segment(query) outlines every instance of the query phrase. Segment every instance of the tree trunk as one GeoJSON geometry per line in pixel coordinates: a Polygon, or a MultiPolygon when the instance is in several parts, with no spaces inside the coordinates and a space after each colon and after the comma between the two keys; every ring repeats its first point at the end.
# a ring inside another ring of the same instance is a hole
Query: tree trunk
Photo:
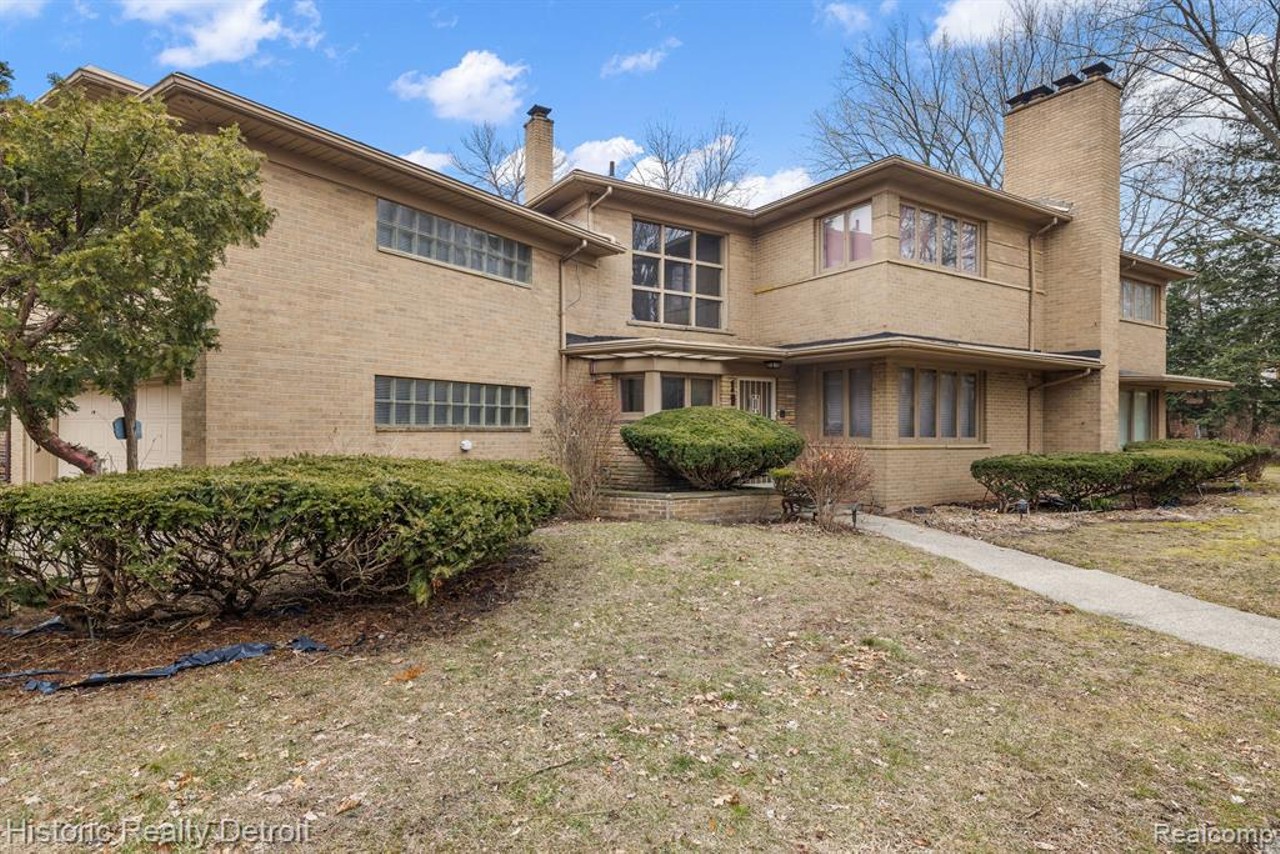
{"type": "Polygon", "coordinates": [[[100,461],[96,453],[89,449],[66,441],[53,431],[46,416],[30,405],[26,363],[9,361],[8,366],[9,395],[13,412],[36,445],[57,458],[77,467],[86,475],[98,474],[100,470],[100,461]]]}
{"type": "Polygon", "coordinates": [[[138,468],[138,437],[136,433],[137,393],[136,389],[118,401],[122,404],[126,450],[126,471],[135,472],[138,468]]]}

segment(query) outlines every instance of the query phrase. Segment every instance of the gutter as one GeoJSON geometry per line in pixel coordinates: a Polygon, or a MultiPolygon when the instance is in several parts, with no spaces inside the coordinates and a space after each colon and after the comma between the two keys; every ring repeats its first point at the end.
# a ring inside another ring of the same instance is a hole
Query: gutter
{"type": "Polygon", "coordinates": [[[611,185],[606,187],[603,193],[593,201],[589,201],[587,207],[587,220],[586,229],[593,232],[592,214],[593,210],[613,193],[614,187],[611,185]]]}
{"type": "Polygon", "coordinates": [[[1061,220],[1056,215],[1051,222],[1033,234],[1028,235],[1028,305],[1027,328],[1027,350],[1035,350],[1035,317],[1034,313],[1035,303],[1035,290],[1036,282],[1034,249],[1036,241],[1049,230],[1058,225],[1061,220]]]}

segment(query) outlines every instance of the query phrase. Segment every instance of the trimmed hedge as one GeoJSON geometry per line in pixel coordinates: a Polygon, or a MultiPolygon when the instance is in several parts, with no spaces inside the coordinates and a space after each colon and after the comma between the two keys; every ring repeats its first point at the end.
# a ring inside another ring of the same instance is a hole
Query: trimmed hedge
{"type": "Polygon", "coordinates": [[[1079,506],[1091,499],[1126,494],[1145,497],[1155,503],[1168,503],[1209,481],[1245,473],[1257,477],[1273,452],[1262,447],[1207,440],[1162,440],[1129,444],[1123,452],[1035,455],[1009,455],[980,459],[971,464],[971,474],[993,494],[1004,508],[1022,499],[1034,507],[1044,499],[1055,496],[1071,506],[1079,506]]]}
{"type": "Polygon", "coordinates": [[[199,613],[242,613],[269,590],[299,595],[359,596],[408,591],[422,603],[443,580],[505,553],[509,546],[556,512],[569,493],[566,479],[557,469],[537,463],[432,461],[366,457],[300,456],[263,462],[249,461],[222,467],[159,470],[83,478],[0,490],[0,596],[42,601],[95,625],[199,613]]]}
{"type": "Polygon", "coordinates": [[[677,475],[697,487],[708,489],[728,488],[794,460],[804,448],[804,440],[798,432],[772,420],[731,407],[690,407],[659,412],[622,427],[621,434],[627,446],[657,471],[677,475]]]}
{"type": "Polygon", "coordinates": [[[1231,460],[1231,468],[1218,477],[1228,477],[1243,475],[1253,481],[1259,480],[1266,466],[1275,456],[1275,449],[1270,447],[1216,440],[1165,439],[1130,443],[1124,447],[1126,452],[1141,452],[1157,450],[1187,450],[1200,451],[1224,455],[1231,460]]]}

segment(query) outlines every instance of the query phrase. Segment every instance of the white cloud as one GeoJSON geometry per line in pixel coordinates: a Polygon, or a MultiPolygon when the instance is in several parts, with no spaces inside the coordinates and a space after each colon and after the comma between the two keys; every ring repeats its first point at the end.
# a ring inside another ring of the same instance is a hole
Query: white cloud
{"type": "Polygon", "coordinates": [[[583,142],[564,155],[564,171],[578,169],[599,174],[607,174],[610,161],[621,167],[643,152],[642,147],[634,140],[620,136],[607,139],[583,142]]]}
{"type": "Polygon", "coordinates": [[[682,43],[677,39],[673,37],[664,40],[660,45],[641,52],[630,54],[616,54],[610,57],[601,68],[600,77],[607,77],[630,73],[643,74],[656,70],[673,49],[680,47],[682,43]]]}
{"type": "Polygon", "coordinates": [[[267,0],[123,0],[124,17],[164,27],[174,36],[187,43],[166,48],[156,58],[161,64],[193,68],[221,62],[238,62],[255,56],[264,42],[282,40],[295,47],[315,48],[323,38],[319,12],[313,0],[296,0],[291,7],[291,21],[287,22],[279,15],[268,15],[267,0]]]}
{"type": "Polygon", "coordinates": [[[38,16],[46,4],[47,0],[0,0],[0,18],[32,18],[38,16]]]}
{"type": "Polygon", "coordinates": [[[880,15],[888,15],[897,10],[898,4],[898,0],[882,0],[878,7],[880,15]]]}
{"type": "Polygon", "coordinates": [[[858,4],[843,2],[830,2],[823,6],[821,12],[823,21],[828,24],[834,24],[850,34],[865,30],[871,26],[871,17],[864,7],[858,4]]]}
{"type": "MultiPolygon", "coordinates": [[[[1011,12],[1015,0],[947,0],[943,6],[941,14],[935,18],[931,41],[937,42],[944,34],[954,42],[965,43],[979,41],[996,34],[1011,12]]],[[[1074,0],[1043,0],[1046,7],[1063,5],[1074,0]]]]}
{"type": "Polygon", "coordinates": [[[464,55],[459,64],[434,76],[427,76],[416,70],[404,73],[392,83],[391,89],[400,98],[406,100],[422,99],[432,103],[436,116],[477,122],[506,120],[520,107],[521,81],[529,66],[506,63],[492,52],[473,50],[464,55]]]}
{"type": "Polygon", "coordinates": [[[737,186],[744,204],[749,207],[758,207],[788,196],[813,184],[813,179],[803,167],[794,167],[776,171],[771,175],[750,175],[737,186]]]}
{"type": "Polygon", "coordinates": [[[436,8],[430,12],[429,19],[433,28],[438,29],[451,29],[457,26],[460,17],[456,14],[448,13],[442,8],[436,8]]]}
{"type": "Polygon", "coordinates": [[[451,155],[447,153],[431,152],[425,147],[421,147],[401,156],[405,159],[433,170],[442,171],[450,167],[452,160],[451,155]]]}

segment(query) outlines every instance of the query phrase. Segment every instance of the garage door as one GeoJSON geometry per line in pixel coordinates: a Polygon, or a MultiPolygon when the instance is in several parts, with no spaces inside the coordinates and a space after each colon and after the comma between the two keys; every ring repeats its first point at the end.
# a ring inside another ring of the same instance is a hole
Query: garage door
{"type": "MultiPolygon", "coordinates": [[[[143,427],[138,450],[140,469],[180,465],[181,461],[181,390],[179,385],[148,384],[139,389],[138,418],[143,427]]],[[[123,471],[126,467],[125,442],[114,437],[113,422],[121,416],[121,407],[113,398],[96,392],[89,392],[76,397],[78,410],[60,415],[58,422],[60,436],[68,441],[88,447],[97,452],[102,459],[104,471],[123,471]]],[[[59,476],[77,475],[79,469],[59,460],[59,476]]]]}

